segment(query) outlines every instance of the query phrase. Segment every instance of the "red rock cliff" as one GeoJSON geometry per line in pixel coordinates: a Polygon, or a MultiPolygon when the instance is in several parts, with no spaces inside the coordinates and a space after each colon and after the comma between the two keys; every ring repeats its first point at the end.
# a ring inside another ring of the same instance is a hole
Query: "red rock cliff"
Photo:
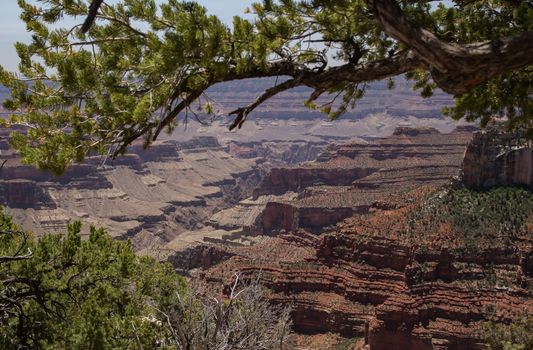
{"type": "MultiPolygon", "coordinates": [[[[479,335],[480,324],[492,318],[507,323],[525,313],[533,313],[533,198],[525,192],[526,201],[520,205],[521,214],[517,214],[516,232],[508,235],[496,228],[481,231],[473,243],[469,243],[471,233],[460,228],[469,223],[458,222],[439,207],[433,211],[429,210],[449,195],[445,192],[428,195],[428,189],[408,193],[402,208],[390,210],[378,210],[369,215],[359,215],[347,220],[334,231],[317,238],[311,238],[300,232],[267,240],[255,246],[241,249],[229,260],[208,270],[204,275],[207,281],[214,284],[227,283],[234,270],[246,275],[261,274],[264,284],[272,290],[271,303],[292,305],[294,329],[303,334],[335,332],[347,337],[364,337],[371,350],[399,349],[414,350],[444,350],[483,349],[484,345],[479,335]]],[[[516,219],[503,219],[511,223],[516,219]]]]}

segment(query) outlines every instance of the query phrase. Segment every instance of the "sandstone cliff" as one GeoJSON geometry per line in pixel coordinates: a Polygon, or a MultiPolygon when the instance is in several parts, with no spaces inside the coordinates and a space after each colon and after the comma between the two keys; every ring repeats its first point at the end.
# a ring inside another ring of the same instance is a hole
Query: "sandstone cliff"
{"type": "Polygon", "coordinates": [[[390,137],[367,142],[355,142],[329,145],[318,157],[316,161],[282,167],[274,167],[265,177],[261,184],[254,192],[254,199],[241,202],[238,206],[226,210],[211,218],[210,224],[218,228],[242,229],[252,234],[262,233],[267,234],[281,230],[289,231],[301,228],[317,232],[326,230],[333,225],[354,214],[367,212],[376,207],[396,207],[395,194],[426,184],[442,185],[459,174],[461,161],[467,144],[471,137],[469,130],[459,130],[446,134],[432,128],[399,127],[390,137]]]}
{"type": "Polygon", "coordinates": [[[462,176],[463,182],[469,186],[479,188],[487,188],[499,186],[522,185],[533,189],[533,143],[527,140],[518,133],[509,133],[495,128],[476,132],[466,151],[462,167],[463,174],[462,176]]]}
{"type": "Polygon", "coordinates": [[[263,282],[272,291],[270,302],[293,305],[294,329],[301,333],[308,334],[334,332],[349,338],[362,337],[370,349],[455,350],[485,348],[479,334],[480,324],[490,319],[507,323],[523,314],[533,312],[533,276],[532,272],[533,236],[533,193],[522,190],[497,190],[481,194],[467,189],[450,187],[440,188],[426,187],[408,193],[401,208],[389,210],[377,210],[370,214],[354,216],[338,226],[336,230],[317,237],[299,231],[262,241],[256,245],[232,250],[232,258],[197,275],[212,287],[220,284],[229,285],[234,271],[240,272],[243,276],[260,274],[263,282]],[[467,200],[477,209],[463,222],[461,213],[467,200]],[[485,224],[485,229],[477,231],[468,230],[468,224],[476,218],[485,224]],[[504,208],[496,208],[507,196],[515,197],[516,203],[507,200],[504,208]],[[487,220],[484,216],[487,210],[494,220],[487,220]]]}

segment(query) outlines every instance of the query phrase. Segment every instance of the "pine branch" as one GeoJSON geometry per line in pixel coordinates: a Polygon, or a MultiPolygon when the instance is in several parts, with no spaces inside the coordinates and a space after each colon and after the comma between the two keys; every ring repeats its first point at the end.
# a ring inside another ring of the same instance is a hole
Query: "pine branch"
{"type": "Polygon", "coordinates": [[[103,2],[103,0],[93,0],[89,8],[88,15],[81,28],[81,32],[85,33],[90,29],[94,22],[96,18],[98,11],[100,7],[103,2]]]}

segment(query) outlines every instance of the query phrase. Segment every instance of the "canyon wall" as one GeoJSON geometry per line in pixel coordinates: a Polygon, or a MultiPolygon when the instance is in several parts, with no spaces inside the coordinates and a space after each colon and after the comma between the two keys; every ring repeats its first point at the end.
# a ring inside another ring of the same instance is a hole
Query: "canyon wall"
{"type": "Polygon", "coordinates": [[[533,143],[518,133],[509,133],[495,128],[476,132],[466,151],[462,169],[463,173],[462,178],[463,182],[469,186],[479,188],[487,188],[499,186],[510,186],[514,185],[525,186],[533,190],[533,143]]]}
{"type": "Polygon", "coordinates": [[[259,171],[257,159],[237,159],[226,152],[214,137],[201,137],[183,142],[172,141],[156,142],[147,150],[139,143],[134,144],[126,155],[113,160],[96,157],[88,157],[85,163],[72,165],[65,173],[58,177],[30,166],[21,164],[17,155],[5,144],[2,150],[2,157],[6,162],[0,173],[0,201],[21,225],[39,235],[45,232],[64,230],[70,220],[80,220],[85,223],[105,227],[109,233],[117,237],[131,239],[136,249],[149,253],[185,230],[195,228],[207,219],[213,211],[245,196],[262,178],[254,175],[259,171]]]}
{"type": "MultiPolygon", "coordinates": [[[[259,235],[255,242],[225,248],[232,256],[192,275],[219,293],[227,293],[235,272],[245,276],[259,276],[270,292],[269,299],[273,304],[291,305],[294,329],[300,334],[339,334],[347,338],[362,338],[366,350],[398,349],[421,350],[480,350],[485,348],[481,334],[481,325],[489,320],[507,323],[533,311],[533,198],[527,190],[510,189],[514,194],[503,194],[501,198],[514,198],[515,203],[494,199],[492,204],[480,205],[489,192],[472,190],[460,183],[458,176],[468,163],[468,154],[479,141],[476,137],[462,160],[473,129],[461,128],[449,134],[442,134],[433,129],[399,128],[391,137],[366,143],[349,143],[328,146],[315,162],[273,170],[264,180],[254,199],[241,202],[238,214],[250,218],[253,209],[257,219],[246,234],[269,233],[269,237],[259,235]],[[325,183],[323,173],[356,168],[370,170],[366,176],[355,176],[351,182],[340,176],[338,182],[325,183]],[[505,216],[500,218],[495,215],[474,223],[471,217],[493,209],[505,216]],[[465,201],[480,207],[471,213],[462,211],[456,207],[465,201]],[[518,201],[518,191],[526,200],[518,201]]],[[[520,156],[511,156],[524,162],[519,166],[505,162],[491,165],[491,171],[505,174],[506,179],[522,179],[523,169],[531,169],[527,147],[520,147],[520,156]]],[[[507,191],[500,188],[495,194],[507,191]]]]}
{"type": "MultiPolygon", "coordinates": [[[[261,241],[253,246],[232,249],[232,257],[196,276],[211,286],[225,285],[222,292],[230,287],[232,275],[236,270],[242,276],[261,276],[261,281],[271,292],[269,299],[274,304],[291,305],[294,329],[301,334],[323,334],[333,332],[348,338],[363,338],[369,350],[401,349],[416,350],[480,350],[485,348],[480,331],[482,323],[491,320],[508,323],[524,314],[533,313],[533,238],[530,233],[533,226],[533,210],[528,211],[525,227],[510,243],[501,237],[496,239],[490,234],[479,237],[474,247],[458,243],[446,228],[447,224],[434,231],[411,231],[412,220],[426,204],[426,197],[436,189],[432,186],[406,194],[402,206],[395,209],[375,210],[369,214],[353,216],[322,236],[314,236],[299,230],[261,241]]],[[[528,205],[533,209],[533,198],[528,205]]]]}
{"type": "Polygon", "coordinates": [[[274,167],[265,176],[259,187],[253,191],[253,198],[242,202],[237,206],[229,209],[211,220],[222,223],[217,227],[238,227],[244,223],[237,218],[245,215],[249,226],[243,228],[246,232],[268,234],[281,230],[288,231],[303,228],[317,232],[326,230],[331,226],[354,214],[366,212],[375,207],[396,207],[394,194],[426,184],[444,184],[460,173],[460,167],[466,146],[471,137],[471,130],[461,128],[450,133],[442,133],[433,128],[415,128],[406,126],[397,128],[391,136],[382,139],[334,144],[328,145],[315,161],[281,167],[274,167]],[[239,221],[233,225],[229,219],[234,217],[239,221]]]}
{"type": "Polygon", "coordinates": [[[94,156],[87,157],[83,164],[73,164],[60,177],[21,163],[19,158],[6,141],[8,130],[0,130],[0,157],[6,161],[0,173],[0,201],[22,226],[38,235],[46,232],[63,231],[70,220],[82,220],[86,231],[90,225],[103,226],[112,235],[121,239],[130,239],[139,253],[159,256],[162,247],[176,237],[195,232],[203,239],[203,228],[214,213],[234,205],[244,198],[249,197],[273,164],[278,166],[291,162],[313,160],[325,142],[286,141],[282,142],[234,142],[230,145],[221,145],[214,136],[201,136],[181,141],[172,140],[158,141],[145,149],[141,142],[134,143],[126,154],[113,160],[94,156]],[[257,154],[252,157],[237,151],[248,147],[255,149],[257,154]]]}

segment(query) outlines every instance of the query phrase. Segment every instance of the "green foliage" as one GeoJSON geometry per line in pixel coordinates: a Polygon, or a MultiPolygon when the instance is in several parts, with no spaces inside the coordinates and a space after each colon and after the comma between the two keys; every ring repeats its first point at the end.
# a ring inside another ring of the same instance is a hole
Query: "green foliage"
{"type": "MultiPolygon", "coordinates": [[[[38,240],[29,239],[25,240],[18,234],[0,234],[0,256],[13,256],[29,250],[32,254],[31,258],[9,262],[0,263],[0,316],[0,345],[2,349],[32,348],[37,349],[138,349],[140,344],[146,349],[153,348],[155,342],[169,334],[162,325],[157,310],[170,308],[175,292],[185,288],[183,281],[168,264],[161,264],[150,258],[136,256],[128,243],[114,240],[101,229],[91,228],[87,239],[81,239],[81,223],[72,223],[66,236],[49,234],[38,240]],[[17,300],[16,306],[9,309],[2,307],[5,295],[17,300]]],[[[17,228],[3,212],[0,216],[0,226],[3,233],[17,228]]]]}
{"type": "Polygon", "coordinates": [[[522,317],[509,325],[493,322],[488,322],[483,325],[483,335],[489,350],[533,350],[533,318],[529,317],[522,317]]]}
{"type": "Polygon", "coordinates": [[[289,309],[270,306],[258,281],[241,280],[237,274],[227,300],[201,297],[195,289],[186,285],[168,263],[162,264],[151,258],[136,256],[128,242],[114,240],[101,229],[91,228],[87,237],[81,237],[81,224],[77,222],[70,224],[66,235],[48,234],[37,240],[18,230],[9,217],[0,211],[0,349],[82,349],[189,349],[193,350],[216,349],[256,349],[275,350],[283,346],[290,331],[289,309]]]}
{"type": "MultiPolygon", "coordinates": [[[[229,80],[289,74],[297,81],[294,86],[304,84],[297,79],[313,77],[338,64],[367,67],[405,53],[408,48],[385,33],[366,0],[264,1],[251,5],[255,20],[236,17],[230,28],[195,2],[171,0],[158,5],[155,0],[124,0],[102,5],[95,24],[86,35],[77,28],[60,28],[64,17],[82,18],[87,12],[87,0],[45,0],[37,2],[18,0],[22,13],[21,18],[32,35],[30,44],[17,43],[16,47],[20,60],[18,75],[0,68],[0,83],[11,89],[11,97],[3,106],[13,113],[6,125],[22,125],[28,128],[27,134],[12,134],[11,143],[21,153],[23,161],[60,174],[73,161],[80,161],[88,154],[121,154],[136,138],[144,138],[147,146],[164,130],[171,132],[194,101],[199,100],[208,114],[215,112],[203,93],[210,85],[229,80]]],[[[459,44],[490,40],[497,46],[500,38],[533,30],[533,6],[527,1],[494,0],[490,1],[452,1],[452,5],[441,2],[436,6],[427,1],[400,1],[400,5],[410,22],[434,32],[442,41],[459,44]]],[[[533,135],[532,114],[533,76],[529,66],[495,78],[456,98],[456,105],[445,110],[450,117],[488,124],[494,117],[509,116],[509,128],[525,127],[533,135]]],[[[315,83],[304,82],[315,90],[306,103],[308,107],[322,111],[332,119],[338,118],[364,96],[367,82],[377,77],[351,80],[332,75],[332,79],[315,83]],[[331,96],[326,102],[316,100],[325,93],[331,96]]],[[[406,74],[425,98],[431,96],[436,86],[427,67],[422,65],[406,74]]],[[[383,73],[382,78],[390,78],[398,73],[383,73]]]]}
{"type": "Polygon", "coordinates": [[[508,126],[511,130],[520,127],[525,127],[528,133],[528,138],[533,138],[533,124],[531,118],[533,114],[533,100],[531,97],[533,93],[533,70],[526,70],[522,71],[500,76],[487,83],[473,89],[468,93],[456,98],[456,106],[445,108],[444,113],[457,120],[464,118],[471,122],[479,120],[482,127],[488,126],[495,116],[507,116],[509,121],[508,126]]]}
{"type": "Polygon", "coordinates": [[[523,188],[499,188],[483,191],[478,191],[460,187],[438,192],[434,194],[424,202],[421,206],[410,213],[409,220],[410,229],[412,233],[429,232],[439,232],[443,226],[451,225],[449,233],[453,239],[462,239],[467,248],[473,249],[484,244],[488,244],[492,241],[503,241],[503,243],[510,244],[528,233],[526,223],[533,213],[533,193],[523,188]]]}
{"type": "Polygon", "coordinates": [[[359,339],[360,338],[346,338],[339,342],[334,348],[334,350],[349,350],[353,349],[355,344],[356,344],[359,339]]]}

